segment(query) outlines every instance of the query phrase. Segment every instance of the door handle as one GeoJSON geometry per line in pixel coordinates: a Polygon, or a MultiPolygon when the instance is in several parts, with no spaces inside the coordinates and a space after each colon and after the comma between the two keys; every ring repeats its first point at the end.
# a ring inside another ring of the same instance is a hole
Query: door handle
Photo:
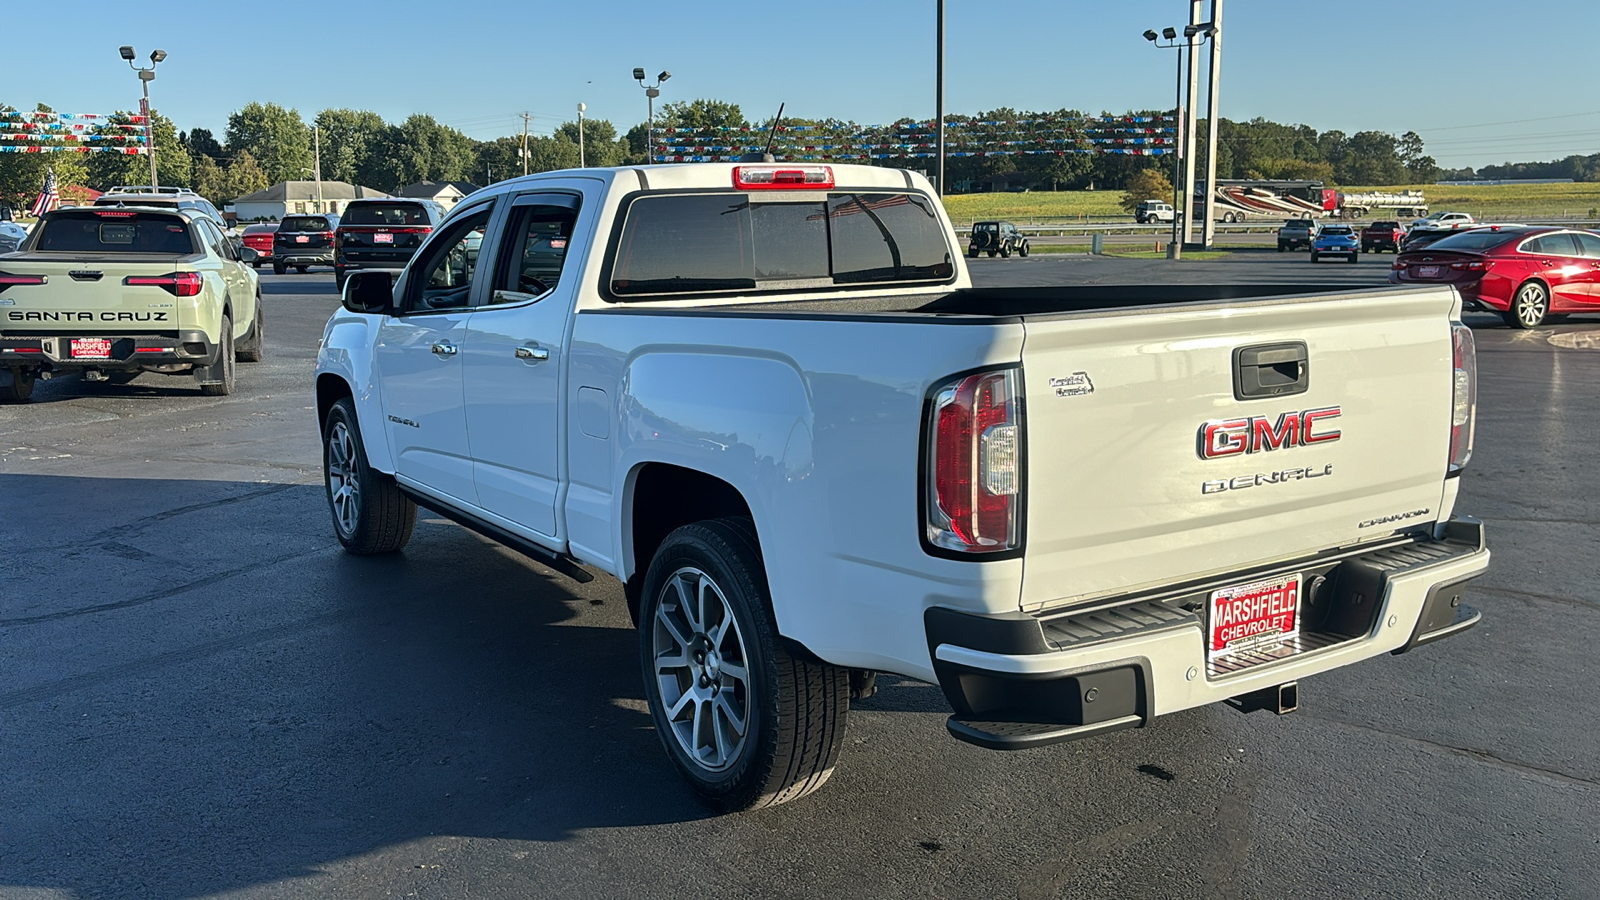
{"type": "Polygon", "coordinates": [[[433,344],[430,349],[436,355],[443,357],[448,357],[456,355],[457,349],[454,345],[447,341],[440,341],[433,344]]]}
{"type": "Polygon", "coordinates": [[[548,349],[536,345],[531,347],[518,347],[515,351],[515,356],[520,359],[527,360],[541,361],[549,359],[550,354],[548,349]]]}

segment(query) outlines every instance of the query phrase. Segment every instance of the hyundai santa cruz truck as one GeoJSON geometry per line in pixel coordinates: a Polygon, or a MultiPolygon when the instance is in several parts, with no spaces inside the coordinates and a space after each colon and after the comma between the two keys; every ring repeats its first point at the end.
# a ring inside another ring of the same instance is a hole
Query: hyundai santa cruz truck
{"type": "Polygon", "coordinates": [[[1477,623],[1464,587],[1489,564],[1481,523],[1454,510],[1475,427],[1475,352],[1457,294],[1445,286],[1334,290],[1302,285],[972,287],[947,215],[923,176],[890,168],[762,163],[599,168],[545,173],[498,183],[456,206],[400,273],[352,272],[322,340],[314,386],[333,533],[351,554],[392,553],[407,545],[420,504],[575,578],[620,580],[637,628],[644,694],[664,750],[695,790],[721,810],[780,804],[820,787],[841,755],[850,704],[883,671],[938,684],[950,706],[949,734],[988,749],[1033,747],[1147,725],[1166,714],[1217,702],[1287,713],[1299,703],[1298,684],[1322,672],[1439,641],[1477,623]]]}

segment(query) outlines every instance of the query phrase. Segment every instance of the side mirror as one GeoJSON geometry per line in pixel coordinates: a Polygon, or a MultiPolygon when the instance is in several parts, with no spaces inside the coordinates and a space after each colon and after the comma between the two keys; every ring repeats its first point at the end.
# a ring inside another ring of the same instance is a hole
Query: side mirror
{"type": "Polygon", "coordinates": [[[242,246],[238,248],[241,261],[248,264],[255,264],[259,259],[259,253],[255,249],[248,246],[242,246]]]}
{"type": "Polygon", "coordinates": [[[391,273],[386,271],[362,271],[351,274],[346,280],[341,298],[342,305],[348,310],[358,313],[388,314],[393,308],[393,278],[391,273]]]}

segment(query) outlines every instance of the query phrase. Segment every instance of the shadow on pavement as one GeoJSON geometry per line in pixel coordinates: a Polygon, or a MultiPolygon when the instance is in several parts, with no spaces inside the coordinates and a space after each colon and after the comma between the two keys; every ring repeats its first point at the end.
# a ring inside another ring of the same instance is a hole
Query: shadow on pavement
{"type": "Polygon", "coordinates": [[[393,556],[357,559],[333,542],[321,486],[0,475],[0,496],[44,511],[28,528],[5,524],[7,600],[0,608],[0,657],[8,661],[0,704],[0,783],[8,818],[0,885],[61,889],[79,896],[198,896],[316,874],[329,863],[430,836],[459,835],[561,841],[580,829],[687,821],[709,815],[671,770],[643,706],[635,640],[619,590],[602,580],[580,588],[423,510],[410,548],[393,556]]]}

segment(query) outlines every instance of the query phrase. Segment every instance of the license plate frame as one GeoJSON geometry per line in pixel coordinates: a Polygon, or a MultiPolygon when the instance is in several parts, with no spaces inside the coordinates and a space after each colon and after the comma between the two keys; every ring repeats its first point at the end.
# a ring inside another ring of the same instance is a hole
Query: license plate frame
{"type": "Polygon", "coordinates": [[[1437,277],[1442,267],[1435,265],[1430,265],[1426,266],[1419,266],[1417,270],[1418,277],[1427,278],[1437,277]]]}
{"type": "Polygon", "coordinates": [[[112,340],[105,338],[75,338],[70,340],[69,348],[71,359],[111,359],[112,340]]]}
{"type": "Polygon", "coordinates": [[[373,242],[376,244],[394,244],[394,234],[385,232],[378,232],[373,234],[373,242]]]}
{"type": "Polygon", "coordinates": [[[1303,572],[1273,576],[1212,591],[1207,599],[1207,661],[1229,656],[1247,650],[1277,647],[1299,635],[1303,622],[1301,596],[1304,583],[1303,572]]]}
{"type": "Polygon", "coordinates": [[[295,238],[295,243],[300,244],[304,244],[309,243],[310,238],[306,235],[296,235],[295,238]]]}

